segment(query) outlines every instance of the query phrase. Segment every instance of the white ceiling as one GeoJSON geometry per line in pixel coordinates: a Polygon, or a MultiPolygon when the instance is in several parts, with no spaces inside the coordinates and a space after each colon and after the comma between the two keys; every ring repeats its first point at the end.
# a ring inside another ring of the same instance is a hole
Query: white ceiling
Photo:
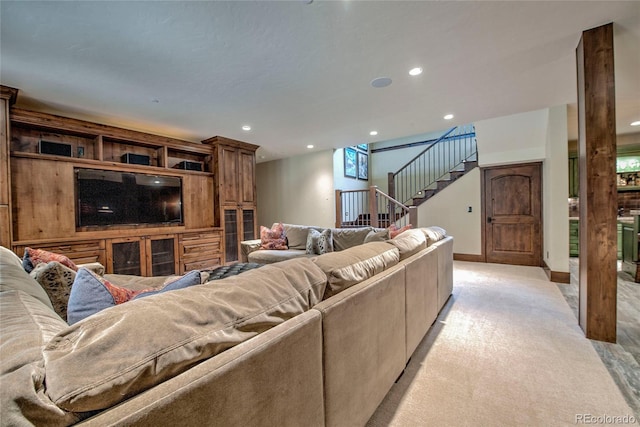
{"type": "Polygon", "coordinates": [[[260,145],[259,162],[308,152],[307,143],[319,150],[384,140],[444,129],[459,124],[576,102],[575,50],[582,31],[614,21],[615,27],[617,133],[637,131],[628,124],[640,118],[640,1],[443,2],[410,1],[203,1],[45,2],[1,0],[0,5],[0,83],[20,89],[18,105],[194,141],[220,135],[260,145]],[[369,83],[380,76],[391,77],[393,85],[375,89],[369,83]],[[408,70],[416,65],[425,68],[422,76],[409,77],[408,70]],[[446,113],[456,114],[451,123],[442,119],[446,113]],[[252,126],[250,133],[240,129],[245,123],[252,126]],[[369,136],[370,130],[378,130],[378,137],[369,136]]]}

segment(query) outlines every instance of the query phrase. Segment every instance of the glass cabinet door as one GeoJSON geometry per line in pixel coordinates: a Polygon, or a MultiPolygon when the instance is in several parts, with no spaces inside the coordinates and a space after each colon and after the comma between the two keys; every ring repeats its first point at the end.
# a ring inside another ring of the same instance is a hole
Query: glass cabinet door
{"type": "Polygon", "coordinates": [[[225,243],[225,262],[227,263],[239,260],[238,251],[239,247],[238,242],[238,210],[234,208],[235,209],[224,209],[224,221],[225,243]]]}
{"type": "Polygon", "coordinates": [[[175,251],[175,238],[162,238],[160,239],[150,239],[151,261],[151,270],[150,272],[152,276],[164,276],[171,275],[176,273],[175,264],[176,264],[175,251]]]}
{"type": "Polygon", "coordinates": [[[242,213],[243,217],[243,240],[252,240],[256,238],[255,233],[255,209],[243,209],[242,213]]]}
{"type": "Polygon", "coordinates": [[[112,253],[113,260],[112,264],[113,268],[113,273],[118,274],[135,275],[142,276],[143,274],[142,267],[141,240],[134,240],[132,241],[112,242],[112,253]]]}

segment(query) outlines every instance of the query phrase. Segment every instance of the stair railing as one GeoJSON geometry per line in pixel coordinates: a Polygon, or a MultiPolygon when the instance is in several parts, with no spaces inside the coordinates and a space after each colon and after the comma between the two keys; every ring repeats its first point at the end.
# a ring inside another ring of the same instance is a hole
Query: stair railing
{"type": "Polygon", "coordinates": [[[475,134],[475,129],[473,125],[465,125],[451,128],[447,131],[437,140],[416,156],[396,172],[388,174],[388,189],[389,195],[407,205],[411,205],[413,198],[421,194],[426,189],[436,187],[437,181],[444,178],[453,170],[459,167],[466,161],[477,159],[477,148],[475,134]]]}
{"type": "Polygon", "coordinates": [[[355,190],[336,190],[335,194],[336,208],[336,219],[335,224],[336,228],[357,228],[369,226],[377,228],[386,228],[393,224],[399,227],[409,224],[417,227],[417,208],[407,206],[384,193],[376,186],[370,186],[369,189],[355,190]]]}

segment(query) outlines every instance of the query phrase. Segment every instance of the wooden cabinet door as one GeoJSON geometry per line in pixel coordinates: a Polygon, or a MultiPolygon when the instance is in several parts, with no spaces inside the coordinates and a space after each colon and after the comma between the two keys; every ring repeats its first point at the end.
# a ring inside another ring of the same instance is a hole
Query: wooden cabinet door
{"type": "Polygon", "coordinates": [[[238,192],[239,181],[238,164],[238,149],[232,147],[220,146],[219,151],[218,179],[219,203],[222,205],[239,203],[238,192]]]}
{"type": "Polygon", "coordinates": [[[542,198],[541,181],[541,163],[517,165],[505,167],[488,168],[484,170],[485,243],[486,262],[522,265],[540,266],[542,259],[542,240],[541,227],[542,219],[541,202],[542,198]]]}
{"type": "Polygon", "coordinates": [[[239,174],[239,196],[238,201],[243,204],[254,204],[256,200],[255,193],[256,195],[255,182],[255,153],[247,150],[240,150],[238,155],[239,167],[238,166],[239,174]]]}

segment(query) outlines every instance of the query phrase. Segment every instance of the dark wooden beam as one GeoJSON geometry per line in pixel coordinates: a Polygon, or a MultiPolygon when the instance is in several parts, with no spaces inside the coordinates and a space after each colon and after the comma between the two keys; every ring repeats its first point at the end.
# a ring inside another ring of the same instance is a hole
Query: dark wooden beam
{"type": "Polygon", "coordinates": [[[579,274],[579,322],[587,338],[616,343],[617,241],[617,231],[616,227],[617,213],[615,99],[613,23],[584,31],[576,51],[577,64],[579,140],[578,146],[580,179],[579,274]]]}

